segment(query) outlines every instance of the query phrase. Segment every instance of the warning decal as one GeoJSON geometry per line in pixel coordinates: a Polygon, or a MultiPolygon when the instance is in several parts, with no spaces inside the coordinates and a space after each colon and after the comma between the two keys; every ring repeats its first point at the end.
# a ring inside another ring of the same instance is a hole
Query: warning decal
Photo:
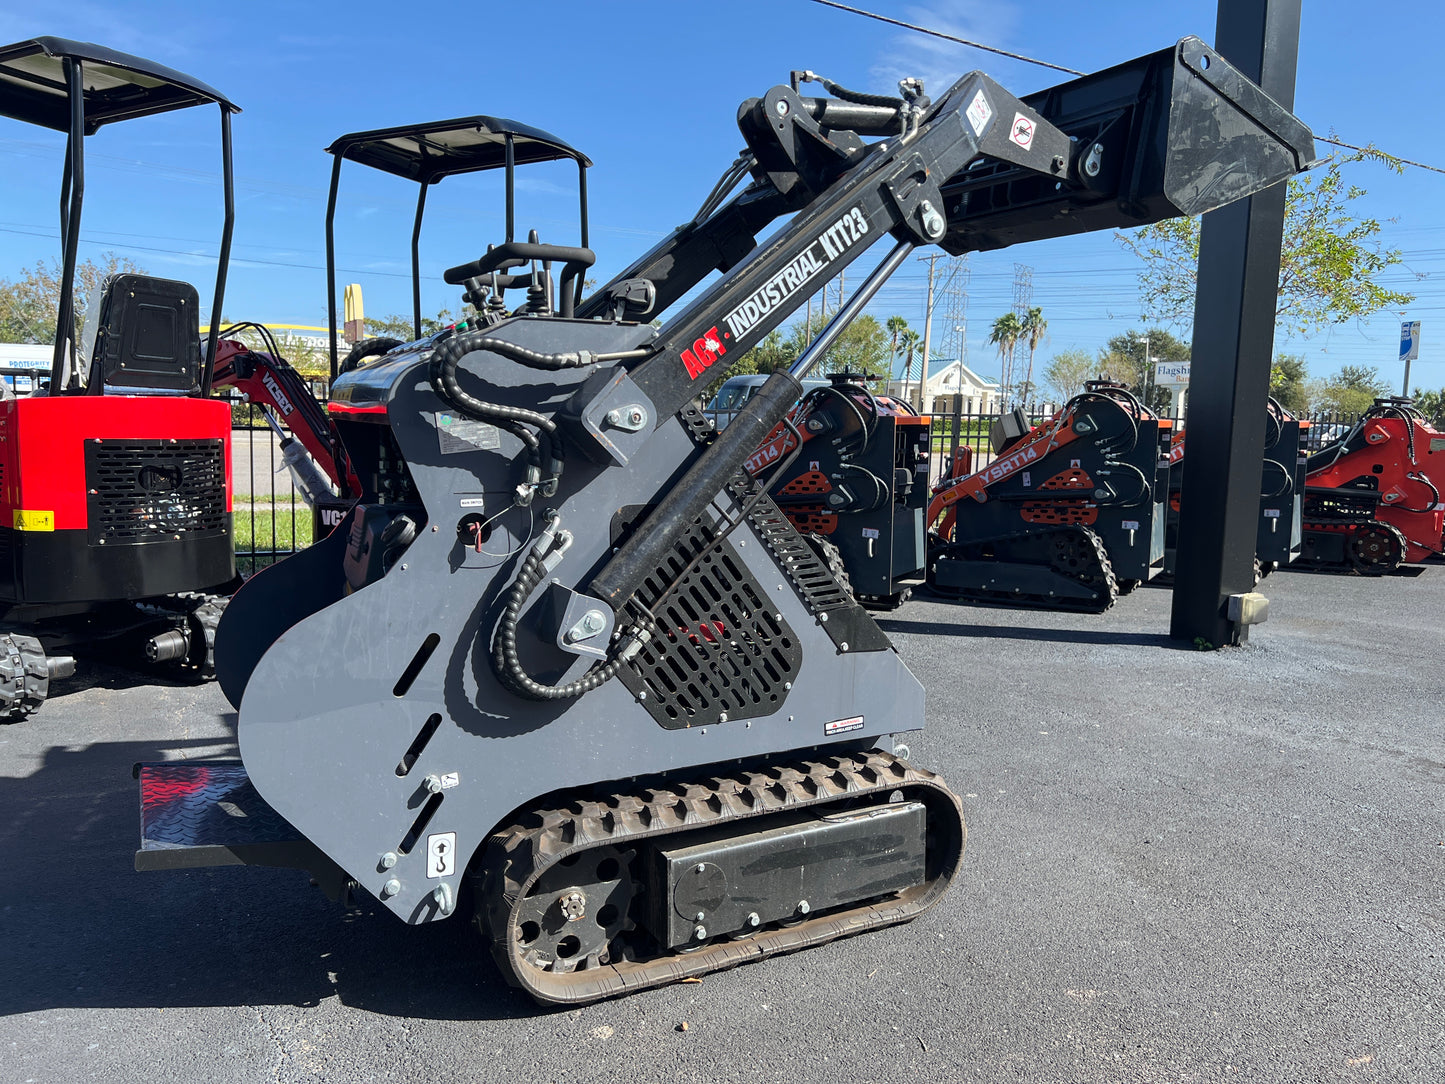
{"type": "Polygon", "coordinates": [[[825,723],[824,729],[825,737],[864,728],[864,717],[859,716],[825,723]]]}
{"type": "Polygon", "coordinates": [[[1034,137],[1035,129],[1034,122],[1020,113],[1016,113],[1010,133],[1010,140],[1024,149],[1030,149],[1034,137]]]}
{"type": "Polygon", "coordinates": [[[966,115],[976,136],[981,136],[992,115],[992,111],[982,90],[980,88],[966,111],[966,115]]]}
{"type": "Polygon", "coordinates": [[[23,510],[16,508],[13,512],[13,529],[23,531],[40,531],[49,532],[55,530],[53,511],[23,510]]]}

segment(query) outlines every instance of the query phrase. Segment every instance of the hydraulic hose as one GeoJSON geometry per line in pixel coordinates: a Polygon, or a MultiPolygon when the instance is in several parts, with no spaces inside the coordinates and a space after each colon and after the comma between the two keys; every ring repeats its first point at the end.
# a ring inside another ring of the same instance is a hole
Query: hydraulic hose
{"type": "Polygon", "coordinates": [[[518,651],[517,630],[522,610],[536,588],[549,572],[548,561],[555,548],[559,555],[568,543],[564,541],[558,547],[560,516],[554,511],[549,513],[545,530],[525,560],[507,596],[506,603],[493,640],[491,658],[493,671],[504,686],[517,695],[530,700],[545,701],[576,698],[604,684],[616,674],[625,660],[620,652],[594,667],[580,678],[564,685],[550,686],[536,681],[524,668],[518,651]]]}

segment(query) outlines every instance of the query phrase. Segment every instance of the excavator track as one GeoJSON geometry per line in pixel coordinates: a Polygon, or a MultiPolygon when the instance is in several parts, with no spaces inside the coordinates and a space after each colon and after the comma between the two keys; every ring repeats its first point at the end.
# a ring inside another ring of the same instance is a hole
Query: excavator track
{"type": "Polygon", "coordinates": [[[934,593],[947,598],[1073,612],[1101,613],[1111,607],[1122,592],[1104,545],[1096,533],[1082,525],[1063,525],[1047,530],[1039,529],[940,545],[930,553],[927,584],[934,593]],[[946,567],[952,561],[959,563],[953,570],[946,567]]]}
{"type": "Polygon", "coordinates": [[[1407,548],[1407,539],[1395,525],[1372,519],[1341,520],[1306,521],[1303,526],[1306,549],[1297,560],[1298,565],[1321,570],[1351,570],[1367,576],[1384,575],[1397,569],[1403,564],[1407,548]],[[1311,537],[1333,538],[1345,534],[1345,562],[1332,561],[1309,555],[1320,547],[1310,545],[1311,537]]]}
{"type": "Polygon", "coordinates": [[[876,750],[793,762],[682,782],[667,781],[629,793],[595,794],[521,814],[516,823],[493,834],[469,875],[476,900],[476,921],[507,981],[544,1003],[579,1004],[674,982],[917,918],[943,895],[959,867],[966,837],[959,800],[935,774],[876,750]],[[919,884],[829,906],[820,898],[771,923],[749,913],[742,930],[708,932],[700,911],[693,941],[672,950],[650,919],[667,887],[656,860],[658,846],[676,849],[698,839],[743,845],[802,815],[856,814],[865,817],[903,808],[899,803],[920,803],[926,815],[926,855],[919,884]]]}

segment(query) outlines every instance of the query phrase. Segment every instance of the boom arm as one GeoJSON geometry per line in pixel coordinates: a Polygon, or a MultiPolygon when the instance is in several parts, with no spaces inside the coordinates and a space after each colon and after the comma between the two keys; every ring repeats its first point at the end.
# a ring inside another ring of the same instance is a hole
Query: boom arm
{"type": "MultiPolygon", "coordinates": [[[[739,120],[754,160],[755,184],[703,223],[686,225],[600,292],[603,297],[650,268],[664,275],[660,298],[683,292],[677,273],[701,278],[722,247],[723,232],[770,210],[806,205],[790,224],[740,262],[661,330],[650,355],[629,372],[635,390],[651,402],[656,420],[683,409],[696,394],[701,375],[715,379],[886,232],[898,243],[870,284],[875,291],[910,247],[933,242],[955,253],[1202,212],[1273,185],[1308,166],[1315,156],[1309,130],[1196,38],[1185,38],[1177,46],[1020,100],[977,71],[958,81],[915,128],[865,148],[854,133],[829,132],[814,117],[821,111],[786,86],[743,105],[739,120]]],[[[618,606],[635,591],[639,571],[656,566],[657,559],[756,447],[757,440],[773,429],[796,397],[785,389],[756,397],[735,421],[738,440],[719,439],[690,469],[683,483],[695,499],[665,501],[593,581],[597,594],[618,606]]],[[[901,101],[890,122],[903,126],[906,106],[901,101]]]]}
{"type": "Polygon", "coordinates": [[[236,387],[253,401],[270,407],[339,489],[343,497],[359,495],[362,491],[359,480],[334,425],[294,368],[283,359],[266,352],[254,351],[237,339],[222,339],[218,344],[215,369],[212,381],[214,387],[236,387]]]}

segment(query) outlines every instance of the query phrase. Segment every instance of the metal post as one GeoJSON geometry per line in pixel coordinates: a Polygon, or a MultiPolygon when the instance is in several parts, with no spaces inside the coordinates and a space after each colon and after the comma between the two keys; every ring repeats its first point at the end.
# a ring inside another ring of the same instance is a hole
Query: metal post
{"type": "Polygon", "coordinates": [[[63,240],[63,266],[51,374],[50,395],[61,395],[75,376],[70,370],[70,359],[75,357],[74,284],[78,254],[79,232],[84,190],[84,169],[85,103],[82,65],[77,59],[67,57],[64,61],[70,109],[66,175],[63,179],[61,201],[61,218],[65,233],[63,240]]]}
{"type": "Polygon", "coordinates": [[[334,223],[341,166],[344,154],[339,152],[334,159],[329,191],[325,223],[326,261],[331,382],[335,383],[338,373],[339,358],[338,354],[334,233],[334,223]]]}
{"type": "MultiPolygon", "coordinates": [[[[1203,219],[1192,350],[1191,409],[1170,634],[1175,638],[1217,647],[1246,641],[1249,626],[1228,619],[1229,597],[1252,591],[1267,395],[1273,340],[1286,189],[1284,182],[1258,195],[1206,214],[1203,219]]],[[[1287,109],[1293,107],[1302,0],[1219,0],[1215,48],[1287,109]]]]}
{"type": "Polygon", "coordinates": [[[413,302],[414,328],[415,339],[420,340],[422,336],[419,249],[419,240],[424,214],[427,190],[430,182],[428,178],[423,178],[420,184],[411,242],[413,302]]]}
{"type": "Polygon", "coordinates": [[[219,103],[221,130],[224,204],[222,237],[218,258],[218,265],[205,358],[200,384],[200,396],[210,396],[220,329],[224,317],[223,310],[235,216],[233,166],[233,151],[230,109],[225,103],[219,103]]]}
{"type": "Polygon", "coordinates": [[[931,346],[931,326],[934,303],[934,274],[936,261],[944,256],[940,252],[920,258],[920,262],[927,260],[929,266],[927,296],[925,312],[925,326],[918,401],[918,410],[920,414],[930,413],[925,407],[929,357],[931,346]]]}

